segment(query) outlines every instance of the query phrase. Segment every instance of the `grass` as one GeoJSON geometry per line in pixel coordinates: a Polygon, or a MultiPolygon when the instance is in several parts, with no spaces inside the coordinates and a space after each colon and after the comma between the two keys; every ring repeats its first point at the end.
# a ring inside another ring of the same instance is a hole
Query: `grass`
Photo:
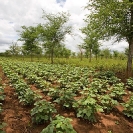
{"type": "MultiPolygon", "coordinates": [[[[81,62],[80,58],[67,58],[69,59],[63,58],[54,58],[54,63],[57,64],[68,64],[76,66],[88,67],[92,67],[96,69],[103,70],[111,70],[117,72],[121,71],[125,71],[126,69],[127,59],[122,60],[120,59],[108,59],[102,58],[104,59],[98,58],[97,61],[94,57],[90,63],[89,60],[90,59],[85,58],[84,57],[82,61],[81,62]]],[[[13,60],[30,62],[31,61],[30,57],[24,57],[26,58],[18,57],[1,57],[1,60],[7,60],[5,59],[13,60]]],[[[48,58],[43,57],[39,58],[40,59],[34,57],[33,60],[35,62],[41,62],[50,64],[50,59],[48,58]]]]}

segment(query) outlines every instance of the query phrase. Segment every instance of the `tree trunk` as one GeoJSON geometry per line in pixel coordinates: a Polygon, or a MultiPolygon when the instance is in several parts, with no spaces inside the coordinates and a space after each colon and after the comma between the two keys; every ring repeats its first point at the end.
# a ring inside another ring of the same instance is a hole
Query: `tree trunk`
{"type": "Polygon", "coordinates": [[[51,52],[51,64],[53,64],[54,63],[53,59],[54,53],[54,49],[52,47],[51,52]]]}
{"type": "Polygon", "coordinates": [[[32,54],[31,52],[30,56],[31,62],[33,61],[32,54]]]}
{"type": "MultiPolygon", "coordinates": [[[[130,36],[129,39],[128,44],[129,42],[129,50],[128,55],[127,68],[127,76],[128,78],[132,76],[132,64],[133,50],[133,36],[130,36]]],[[[130,12],[131,10],[131,14],[130,25],[131,29],[129,30],[133,31],[133,26],[132,28],[133,22],[133,5],[131,5],[130,12]]],[[[132,3],[133,1],[133,0],[130,0],[128,1],[132,3]]]]}
{"type": "Polygon", "coordinates": [[[81,62],[82,61],[83,53],[81,51],[80,57],[81,62]]]}
{"type": "Polygon", "coordinates": [[[90,57],[89,61],[91,62],[92,56],[92,50],[90,48],[90,57]]]}
{"type": "Polygon", "coordinates": [[[96,55],[96,61],[98,57],[98,56],[96,53],[95,57],[96,55]]]}
{"type": "Polygon", "coordinates": [[[131,77],[132,75],[132,64],[133,50],[133,37],[129,43],[129,51],[128,55],[127,68],[127,77],[131,77]]]}

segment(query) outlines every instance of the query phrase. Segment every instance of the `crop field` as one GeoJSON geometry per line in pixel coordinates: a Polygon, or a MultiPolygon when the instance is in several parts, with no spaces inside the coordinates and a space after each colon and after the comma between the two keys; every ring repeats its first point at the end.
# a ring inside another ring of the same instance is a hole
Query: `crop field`
{"type": "Polygon", "coordinates": [[[99,70],[93,67],[83,66],[78,66],[55,64],[47,64],[40,62],[30,62],[18,61],[4,60],[0,59],[0,113],[1,111],[0,120],[0,132],[7,133],[133,133],[133,79],[131,78],[127,79],[126,82],[122,82],[116,75],[114,72],[109,70],[105,71],[99,70]]]}

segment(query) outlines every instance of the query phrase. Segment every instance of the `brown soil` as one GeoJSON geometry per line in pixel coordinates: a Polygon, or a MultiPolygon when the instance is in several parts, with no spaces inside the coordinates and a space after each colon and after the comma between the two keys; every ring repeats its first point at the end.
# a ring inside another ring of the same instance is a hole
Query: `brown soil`
{"type": "Polygon", "coordinates": [[[126,79],[128,78],[126,71],[119,71],[121,72],[116,72],[116,76],[120,79],[122,79],[120,80],[124,83],[126,83],[126,79]]]}
{"type": "MultiPolygon", "coordinates": [[[[15,94],[15,89],[9,85],[9,83],[7,79],[2,72],[2,70],[0,67],[0,77],[2,77],[2,84],[5,84],[5,96],[6,94],[5,100],[3,104],[3,110],[4,110],[1,115],[1,121],[2,121],[8,124],[7,125],[4,129],[5,132],[8,133],[40,133],[44,127],[45,128],[47,125],[48,124],[36,125],[32,124],[31,116],[30,115],[30,110],[34,107],[24,106],[18,102],[19,101],[16,95],[15,94]]],[[[58,111],[58,113],[66,117],[68,117],[72,119],[72,124],[77,133],[133,133],[133,120],[131,120],[125,117],[122,112],[123,108],[120,106],[113,110],[113,113],[106,115],[103,113],[98,113],[98,117],[97,115],[99,121],[96,123],[92,124],[87,121],[76,118],[74,111],[70,110],[64,110],[60,108],[61,107],[56,105],[56,107],[58,111]]],[[[46,100],[50,100],[49,97],[44,96],[41,92],[38,92],[38,94],[42,95],[42,97],[48,99],[46,100]]],[[[36,87],[35,86],[31,86],[31,89],[35,91],[36,91],[36,87]]]]}

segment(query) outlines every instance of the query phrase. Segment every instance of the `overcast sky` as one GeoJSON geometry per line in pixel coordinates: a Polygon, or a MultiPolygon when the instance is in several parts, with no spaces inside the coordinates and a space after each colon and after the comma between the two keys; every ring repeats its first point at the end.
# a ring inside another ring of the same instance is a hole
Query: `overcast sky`
{"type": "MultiPolygon", "coordinates": [[[[84,7],[88,1],[89,0],[0,0],[0,52],[3,52],[8,49],[12,42],[16,42],[19,37],[19,32],[18,34],[17,30],[20,30],[21,26],[25,25],[26,26],[33,26],[37,24],[38,23],[42,23],[44,22],[42,18],[41,19],[42,13],[42,9],[47,12],[56,13],[56,12],[65,11],[71,13],[70,22],[72,24],[73,30],[73,34],[76,35],[72,37],[70,36],[66,36],[66,42],[65,40],[66,47],[72,50],[72,51],[76,51],[78,50],[77,45],[82,43],[82,39],[81,38],[82,34],[79,29],[80,28],[84,26],[85,26],[85,24],[83,20],[88,12],[87,10],[84,10],[84,7]]],[[[121,51],[126,47],[128,46],[126,42],[122,42],[118,44],[111,45],[111,41],[109,42],[104,42],[102,47],[106,48],[106,47],[112,50],[117,50],[121,51]]]]}

